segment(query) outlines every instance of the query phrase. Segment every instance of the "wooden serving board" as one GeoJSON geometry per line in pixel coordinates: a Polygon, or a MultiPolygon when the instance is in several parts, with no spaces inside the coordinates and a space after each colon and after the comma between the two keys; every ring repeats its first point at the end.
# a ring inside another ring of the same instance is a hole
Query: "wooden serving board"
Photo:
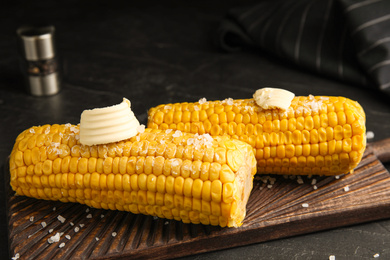
{"type": "MultiPolygon", "coordinates": [[[[8,212],[10,255],[14,256],[17,252],[22,259],[167,259],[250,244],[317,231],[386,218],[390,218],[390,174],[378,159],[389,160],[390,148],[390,138],[383,142],[368,146],[363,159],[353,174],[345,175],[337,179],[333,177],[315,177],[317,189],[312,185],[313,178],[302,177],[304,184],[299,184],[296,179],[286,179],[281,176],[271,176],[277,179],[270,189],[262,180],[256,180],[247,207],[247,216],[241,228],[223,228],[203,225],[185,224],[172,220],[158,219],[150,216],[138,215],[124,212],[93,209],[80,204],[43,201],[20,196],[15,196],[7,184],[8,193],[7,208],[8,212]],[[58,232],[63,233],[59,242],[49,244],[47,240],[58,232]],[[64,224],[56,218],[60,215],[65,218],[64,224]],[[306,202],[309,207],[302,207],[306,202]],[[80,228],[77,233],[75,227],[80,228]]],[[[7,168],[5,174],[9,176],[7,168]]]]}

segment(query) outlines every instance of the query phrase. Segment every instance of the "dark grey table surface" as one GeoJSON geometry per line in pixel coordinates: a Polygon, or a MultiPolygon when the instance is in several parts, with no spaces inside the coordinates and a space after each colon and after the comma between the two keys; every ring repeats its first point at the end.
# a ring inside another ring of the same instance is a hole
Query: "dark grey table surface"
{"type": "MultiPolygon", "coordinates": [[[[140,121],[146,125],[148,108],[162,103],[196,101],[205,96],[209,100],[231,98],[249,98],[256,89],[266,86],[286,88],[300,95],[342,95],[358,101],[365,109],[367,116],[367,129],[374,132],[376,141],[390,136],[390,109],[389,98],[378,91],[338,82],[305,72],[264,53],[252,52],[223,53],[214,44],[214,39],[219,22],[231,7],[255,1],[184,1],[16,1],[0,4],[0,166],[4,167],[17,135],[29,126],[58,123],[78,123],[81,112],[85,109],[118,104],[124,96],[131,100],[133,110],[140,121]],[[18,26],[30,23],[48,23],[56,26],[56,41],[63,71],[62,78],[62,92],[50,97],[32,97],[25,92],[21,75],[19,70],[15,31],[18,26]]],[[[390,259],[390,219],[363,224],[220,251],[185,257],[182,259],[328,259],[331,254],[338,259],[373,259],[375,254],[379,254],[379,259],[390,259]]],[[[7,223],[5,210],[4,171],[2,167],[0,191],[0,259],[10,259],[8,252],[7,223]]]]}

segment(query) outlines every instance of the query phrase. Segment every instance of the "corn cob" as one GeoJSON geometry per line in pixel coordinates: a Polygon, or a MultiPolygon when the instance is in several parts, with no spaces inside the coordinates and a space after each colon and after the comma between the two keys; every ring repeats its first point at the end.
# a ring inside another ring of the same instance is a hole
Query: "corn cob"
{"type": "Polygon", "coordinates": [[[257,172],[261,174],[321,175],[337,175],[351,172],[361,160],[366,145],[365,132],[365,115],[363,109],[358,103],[343,97],[310,96],[306,97],[294,97],[288,110],[271,109],[263,110],[251,99],[234,100],[230,98],[222,101],[213,101],[207,102],[204,98],[194,103],[180,103],[161,105],[150,109],[148,115],[148,127],[155,129],[171,129],[200,134],[208,133],[213,136],[228,135],[235,139],[242,140],[252,146],[257,160],[257,172]]]}
{"type": "Polygon", "coordinates": [[[170,219],[180,220],[186,223],[198,223],[234,227],[240,226],[246,214],[246,205],[252,186],[252,182],[256,169],[256,162],[251,147],[245,143],[225,137],[212,138],[208,135],[196,135],[169,130],[165,131],[148,129],[129,139],[111,144],[88,146],[79,144],[79,126],[68,125],[48,125],[27,129],[18,136],[10,157],[11,188],[18,194],[40,199],[82,203],[95,208],[126,211],[170,219]]]}

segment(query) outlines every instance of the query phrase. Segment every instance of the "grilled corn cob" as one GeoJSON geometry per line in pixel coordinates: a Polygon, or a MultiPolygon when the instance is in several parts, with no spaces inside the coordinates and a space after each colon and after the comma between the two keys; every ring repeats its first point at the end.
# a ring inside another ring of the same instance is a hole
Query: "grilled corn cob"
{"type": "Polygon", "coordinates": [[[350,172],[357,166],[361,159],[366,146],[365,129],[365,115],[363,109],[358,103],[343,97],[310,96],[304,97],[294,97],[288,110],[272,109],[264,110],[257,106],[253,99],[246,99],[234,100],[230,98],[222,101],[206,101],[204,98],[194,103],[180,103],[160,105],[149,110],[148,128],[156,129],[171,129],[200,134],[208,133],[213,136],[228,135],[235,139],[242,140],[252,146],[257,160],[257,172],[261,174],[323,175],[337,175],[350,172]]]}
{"type": "Polygon", "coordinates": [[[245,143],[225,137],[213,138],[209,135],[197,135],[168,130],[166,131],[148,129],[129,139],[111,144],[88,146],[79,144],[79,126],[68,125],[48,125],[27,129],[18,136],[10,157],[11,187],[17,194],[45,200],[58,200],[64,202],[76,202],[97,208],[127,211],[182,221],[186,223],[198,223],[234,227],[240,226],[245,216],[245,208],[252,186],[252,182],[256,169],[256,161],[251,147],[245,143]]]}

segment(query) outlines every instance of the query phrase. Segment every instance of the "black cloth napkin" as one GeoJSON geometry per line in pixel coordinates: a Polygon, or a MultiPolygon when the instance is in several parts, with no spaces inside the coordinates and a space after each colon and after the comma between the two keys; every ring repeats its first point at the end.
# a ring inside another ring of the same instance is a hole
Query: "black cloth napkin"
{"type": "Polygon", "coordinates": [[[351,83],[376,88],[390,95],[390,0],[264,0],[255,5],[230,10],[219,29],[218,36],[219,45],[226,51],[235,51],[245,49],[245,47],[258,48],[313,72],[351,83]]]}

